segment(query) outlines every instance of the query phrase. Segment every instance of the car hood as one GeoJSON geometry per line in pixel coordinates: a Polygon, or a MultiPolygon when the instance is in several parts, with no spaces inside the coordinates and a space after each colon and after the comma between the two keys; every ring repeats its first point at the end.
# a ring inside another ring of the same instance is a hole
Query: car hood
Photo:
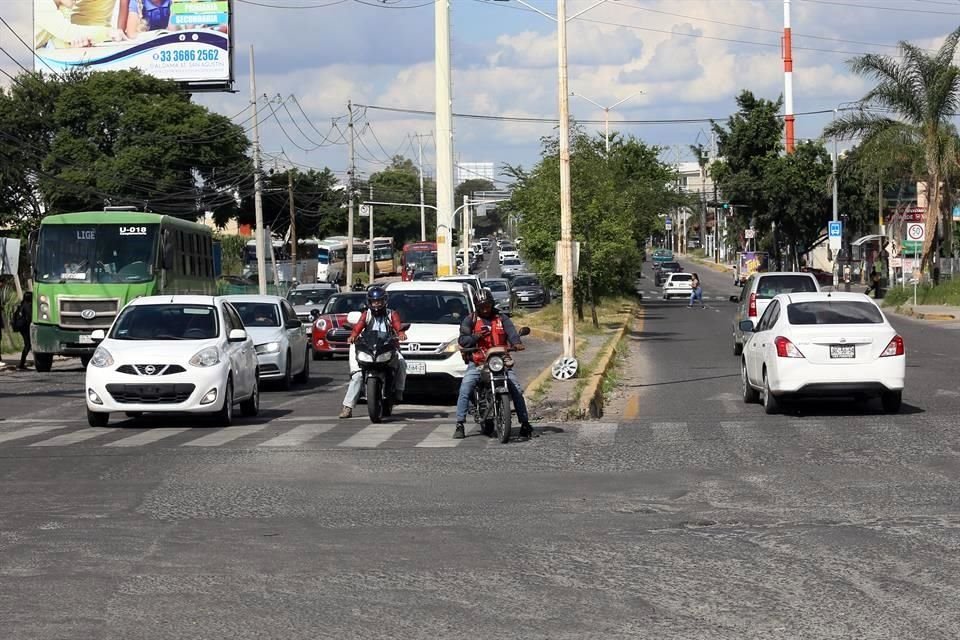
{"type": "Polygon", "coordinates": [[[198,352],[205,348],[218,345],[219,338],[205,340],[123,340],[105,339],[100,345],[109,352],[117,365],[128,364],[177,364],[186,365],[187,361],[198,352]]]}
{"type": "Polygon", "coordinates": [[[255,345],[257,345],[281,340],[284,334],[284,330],[280,327],[250,327],[245,329],[252,339],[255,345]]]}
{"type": "Polygon", "coordinates": [[[445,324],[414,324],[406,331],[407,337],[407,342],[423,343],[436,342],[446,343],[459,337],[459,325],[445,324]]]}

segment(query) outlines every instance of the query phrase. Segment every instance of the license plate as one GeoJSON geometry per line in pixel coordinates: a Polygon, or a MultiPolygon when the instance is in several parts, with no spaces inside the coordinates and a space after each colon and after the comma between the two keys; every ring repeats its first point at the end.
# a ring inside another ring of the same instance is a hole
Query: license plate
{"type": "Polygon", "coordinates": [[[424,362],[417,362],[406,360],[406,373],[409,375],[424,375],[426,372],[426,367],[424,362]]]}
{"type": "Polygon", "coordinates": [[[80,335],[79,338],[79,343],[84,344],[93,344],[94,340],[93,342],[92,336],[88,335],[80,335]]]}
{"type": "Polygon", "coordinates": [[[855,345],[830,345],[830,358],[855,358],[855,345]]]}
{"type": "Polygon", "coordinates": [[[529,301],[531,297],[527,296],[520,296],[520,300],[523,301],[529,301]]]}

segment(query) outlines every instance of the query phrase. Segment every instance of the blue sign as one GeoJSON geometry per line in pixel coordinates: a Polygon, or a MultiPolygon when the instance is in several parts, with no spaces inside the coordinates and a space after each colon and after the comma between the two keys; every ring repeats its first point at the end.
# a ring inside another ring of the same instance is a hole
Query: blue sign
{"type": "Polygon", "coordinates": [[[842,237],[842,221],[830,221],[828,229],[828,236],[831,238],[838,238],[842,237]]]}

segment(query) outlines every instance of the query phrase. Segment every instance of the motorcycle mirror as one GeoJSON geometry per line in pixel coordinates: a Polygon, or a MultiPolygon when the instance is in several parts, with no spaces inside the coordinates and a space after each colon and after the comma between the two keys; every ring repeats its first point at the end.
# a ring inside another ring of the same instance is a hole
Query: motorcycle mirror
{"type": "Polygon", "coordinates": [[[525,326],[526,327],[522,327],[519,331],[519,335],[524,336],[526,336],[530,334],[530,328],[525,326]]]}

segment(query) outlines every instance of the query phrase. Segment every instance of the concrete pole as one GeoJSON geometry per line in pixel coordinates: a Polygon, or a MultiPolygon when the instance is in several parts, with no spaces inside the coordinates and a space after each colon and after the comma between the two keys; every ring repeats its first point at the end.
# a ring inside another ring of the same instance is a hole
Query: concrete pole
{"type": "Polygon", "coordinates": [[[562,281],[562,351],[564,357],[575,357],[576,345],[574,314],[574,289],[572,223],[572,207],[569,136],[569,95],[568,84],[566,0],[557,0],[557,25],[559,81],[559,141],[561,217],[560,224],[561,275],[562,281]]]}
{"type": "Polygon", "coordinates": [[[609,108],[604,108],[605,137],[605,151],[607,156],[609,157],[610,149],[609,124],[609,108]]]}
{"type": "Polygon", "coordinates": [[[454,198],[452,107],[452,81],[450,47],[450,0],[436,0],[435,5],[435,108],[437,204],[437,229],[438,275],[450,275],[455,272],[456,260],[453,254],[452,231],[455,205],[454,198]]]}
{"type": "MultiPolygon", "coordinates": [[[[838,154],[838,142],[835,136],[833,141],[832,164],[832,220],[835,222],[839,220],[838,213],[838,185],[837,176],[838,154]]],[[[838,252],[833,252],[833,285],[835,289],[838,285],[839,281],[839,271],[838,252]]],[[[834,121],[837,117],[837,109],[833,109],[834,121]]]]}
{"type": "MultiPolygon", "coordinates": [[[[373,284],[375,276],[374,245],[374,218],[373,205],[369,204],[369,241],[368,250],[369,266],[368,270],[369,284],[373,284]]],[[[372,184],[369,187],[369,197],[372,202],[373,200],[373,189],[372,184]]]]}
{"type": "Polygon", "coordinates": [[[791,0],[784,0],[784,34],[783,38],[784,58],[784,80],[785,84],[784,95],[785,117],[785,148],[788,155],[794,151],[795,141],[794,125],[795,125],[792,76],[793,67],[792,52],[792,42],[790,10],[791,0]]]}
{"type": "Polygon", "coordinates": [[[264,245],[264,237],[262,191],[263,191],[261,172],[260,143],[255,75],[254,47],[250,44],[250,98],[253,109],[253,153],[255,197],[255,237],[257,249],[258,288],[260,295],[266,295],[266,261],[263,253],[264,245]]]}
{"type": "Polygon", "coordinates": [[[460,250],[463,256],[463,274],[469,273],[468,248],[469,250],[468,228],[469,195],[464,195],[462,208],[461,219],[460,244],[460,250]]]}
{"type": "Polygon", "coordinates": [[[423,159],[422,138],[417,133],[418,147],[418,160],[419,182],[420,211],[421,242],[426,241],[426,218],[425,209],[424,186],[423,159]]]}
{"type": "Polygon", "coordinates": [[[354,195],[356,167],[355,162],[354,124],[352,106],[352,102],[348,101],[348,108],[349,120],[348,124],[349,136],[349,153],[348,198],[348,219],[347,242],[346,273],[345,284],[350,286],[353,281],[353,247],[354,225],[354,195]]]}

